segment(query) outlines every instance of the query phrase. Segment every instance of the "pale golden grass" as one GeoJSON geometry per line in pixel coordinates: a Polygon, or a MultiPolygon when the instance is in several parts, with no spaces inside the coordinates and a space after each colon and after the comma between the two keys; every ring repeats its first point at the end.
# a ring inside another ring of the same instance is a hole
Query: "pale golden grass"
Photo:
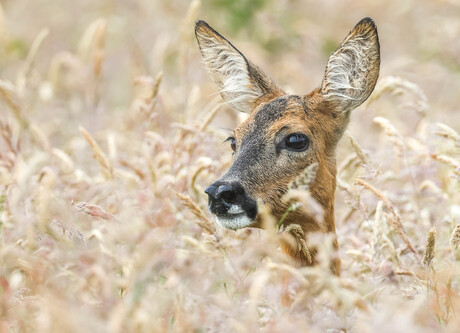
{"type": "Polygon", "coordinates": [[[430,231],[428,235],[427,240],[425,252],[423,259],[423,263],[426,267],[430,267],[435,256],[436,235],[436,229],[434,226],[430,231]]]}
{"type": "Polygon", "coordinates": [[[460,260],[460,225],[457,225],[452,233],[450,240],[450,245],[451,245],[454,252],[454,254],[456,258],[456,260],[460,260]]]}
{"type": "MultiPolygon", "coordinates": [[[[363,165],[367,165],[368,164],[366,156],[363,150],[353,137],[349,132],[345,133],[349,140],[352,147],[358,158],[363,165]]],[[[343,169],[346,169],[351,161],[351,157],[349,157],[349,158],[345,160],[338,170],[339,174],[343,169]]]]}
{"type": "Polygon", "coordinates": [[[305,240],[306,238],[305,232],[303,230],[300,225],[296,224],[291,224],[286,227],[284,227],[280,228],[280,232],[288,232],[292,234],[295,238],[297,243],[298,251],[302,253],[305,258],[306,258],[308,263],[311,264],[313,263],[313,258],[305,240]]]}
{"type": "Polygon", "coordinates": [[[194,216],[198,218],[198,224],[206,231],[210,234],[215,234],[215,228],[214,224],[210,221],[200,207],[197,206],[188,195],[184,195],[180,193],[176,193],[176,194],[186,207],[190,209],[194,216]]]}
{"type": "Polygon", "coordinates": [[[449,139],[453,141],[457,147],[460,147],[460,134],[458,134],[455,130],[448,126],[442,123],[438,123],[437,125],[441,130],[442,131],[435,132],[435,134],[449,139]]]}
{"type": "MultiPolygon", "coordinates": [[[[207,209],[207,198],[203,190],[231,166],[231,150],[223,141],[241,118],[222,103],[203,68],[193,33],[193,21],[203,17],[222,32],[284,84],[312,88],[320,82],[329,50],[322,49],[331,37],[337,41],[356,21],[350,12],[348,3],[326,1],[310,6],[303,2],[269,2],[251,18],[252,26],[237,23],[241,31],[235,34],[227,25],[232,9],[201,1],[167,3],[143,0],[113,4],[109,1],[34,1],[24,5],[18,0],[0,4],[0,270],[0,332],[430,332],[456,332],[460,326],[459,253],[460,192],[458,115],[457,18],[440,9],[426,2],[405,5],[393,0],[382,6],[366,1],[359,4],[377,21],[385,55],[380,82],[369,103],[352,113],[349,131],[338,148],[338,172],[335,212],[342,271],[340,278],[330,273],[329,264],[334,252],[332,235],[312,234],[305,243],[303,232],[296,224],[284,228],[261,203],[260,212],[266,228],[231,231],[218,227],[207,209]],[[281,242],[293,242],[308,259],[312,248],[318,249],[318,266],[297,268],[280,249],[281,242]],[[407,23],[394,20],[394,7],[407,23]]],[[[292,201],[291,209],[303,209],[320,218],[323,211],[307,190],[317,171],[314,164],[294,181],[286,199],[292,201]]]]}
{"type": "MultiPolygon", "coordinates": [[[[309,191],[310,183],[316,180],[316,176],[318,168],[318,163],[312,163],[298,176],[294,180],[289,186],[287,192],[282,199],[289,203],[289,207],[277,223],[278,226],[283,226],[283,223],[286,218],[291,212],[299,209],[304,211],[304,212],[313,216],[318,221],[322,221],[323,219],[324,210],[320,204],[312,197],[309,191]]],[[[293,226],[297,238],[304,235],[299,225],[293,226]]],[[[280,228],[281,232],[287,231],[288,228],[280,228]]],[[[304,245],[300,244],[298,245],[302,247],[304,245]]]]}
{"type": "Polygon", "coordinates": [[[93,138],[90,133],[89,133],[82,127],[79,128],[79,129],[81,133],[88,143],[92,149],[94,154],[95,159],[96,159],[99,164],[104,175],[109,179],[113,176],[113,171],[108,159],[101,149],[97,143],[93,138]]]}
{"type": "Polygon", "coordinates": [[[389,223],[392,225],[395,230],[401,237],[406,244],[409,250],[417,257],[417,253],[414,248],[409,239],[402,223],[401,218],[395,208],[383,193],[362,179],[357,179],[356,183],[368,189],[382,201],[391,214],[384,214],[388,219],[389,223]]]}
{"type": "Polygon", "coordinates": [[[420,87],[416,84],[406,79],[399,77],[387,76],[380,79],[372,95],[368,101],[368,105],[379,99],[383,94],[388,93],[395,95],[399,95],[410,94],[414,95],[414,102],[408,97],[408,101],[403,104],[403,106],[408,108],[412,108],[421,113],[425,115],[429,108],[426,95],[420,87]]]}
{"type": "Polygon", "coordinates": [[[389,139],[395,146],[399,151],[404,150],[405,146],[405,144],[403,138],[396,128],[391,124],[389,120],[382,117],[377,117],[375,118],[374,119],[374,123],[375,122],[381,126],[384,130],[389,139]]]}

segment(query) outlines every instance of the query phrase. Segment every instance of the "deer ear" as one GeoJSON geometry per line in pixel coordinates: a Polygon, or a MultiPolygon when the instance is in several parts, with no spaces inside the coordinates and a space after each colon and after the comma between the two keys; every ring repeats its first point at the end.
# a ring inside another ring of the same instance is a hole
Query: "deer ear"
{"type": "Polygon", "coordinates": [[[361,104],[367,99],[374,89],[379,74],[380,62],[380,49],[377,31],[374,21],[370,18],[365,18],[360,21],[348,35],[334,53],[330,57],[326,68],[325,75],[321,87],[321,92],[325,100],[333,102],[337,107],[348,113],[361,104]]]}
{"type": "Polygon", "coordinates": [[[285,94],[277,85],[256,66],[246,59],[244,55],[227,40],[212,28],[205,21],[197,21],[195,27],[195,32],[199,47],[208,70],[218,87],[223,99],[238,111],[249,113],[260,103],[263,97],[271,97],[271,99],[285,94]]]}

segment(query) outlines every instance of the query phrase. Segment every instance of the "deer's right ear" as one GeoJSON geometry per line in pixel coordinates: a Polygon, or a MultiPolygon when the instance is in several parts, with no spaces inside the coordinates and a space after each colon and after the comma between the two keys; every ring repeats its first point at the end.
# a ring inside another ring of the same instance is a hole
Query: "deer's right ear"
{"type": "Polygon", "coordinates": [[[246,59],[244,55],[227,40],[212,28],[205,21],[197,21],[195,27],[195,32],[197,41],[208,71],[217,85],[224,100],[237,110],[242,112],[251,113],[260,102],[263,97],[268,97],[272,99],[285,93],[267,76],[256,66],[246,59]]]}
{"type": "Polygon", "coordinates": [[[363,18],[348,35],[334,53],[330,56],[321,88],[321,92],[325,100],[333,102],[339,108],[347,115],[355,108],[364,102],[372,92],[374,88],[379,74],[380,62],[380,49],[377,31],[374,21],[369,18],[363,18]]]}

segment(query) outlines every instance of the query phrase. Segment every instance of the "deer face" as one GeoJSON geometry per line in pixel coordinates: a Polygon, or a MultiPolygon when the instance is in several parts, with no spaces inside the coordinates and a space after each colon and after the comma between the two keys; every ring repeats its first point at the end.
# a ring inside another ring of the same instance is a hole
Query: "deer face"
{"type": "Polygon", "coordinates": [[[330,57],[321,87],[304,96],[288,95],[223,37],[202,21],[196,23],[196,35],[204,60],[212,77],[218,86],[225,101],[239,111],[250,113],[248,119],[237,128],[228,140],[234,152],[234,160],[230,169],[219,179],[210,185],[205,191],[209,197],[209,208],[223,227],[234,229],[259,225],[256,202],[260,200],[269,207],[276,217],[280,217],[288,207],[283,197],[292,181],[311,163],[318,163],[317,177],[311,188],[313,196],[327,209],[333,205],[335,185],[335,147],[347,125],[351,111],[366,100],[374,88],[378,76],[380,59],[377,32],[372,19],[363,19],[330,57]]]}

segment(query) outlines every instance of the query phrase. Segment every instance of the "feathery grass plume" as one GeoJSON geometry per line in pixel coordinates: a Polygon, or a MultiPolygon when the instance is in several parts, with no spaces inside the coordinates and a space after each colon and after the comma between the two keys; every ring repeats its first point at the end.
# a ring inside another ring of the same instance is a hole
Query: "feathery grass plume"
{"type": "Polygon", "coordinates": [[[50,167],[45,167],[40,174],[39,183],[40,181],[39,194],[38,219],[38,226],[41,231],[44,232],[47,230],[49,222],[51,221],[50,205],[53,189],[57,181],[57,177],[54,171],[50,167]]]}
{"type": "Polygon", "coordinates": [[[94,154],[95,159],[96,159],[100,166],[101,170],[107,179],[112,179],[113,175],[113,169],[106,156],[100,148],[96,141],[93,138],[90,133],[85,130],[81,125],[79,129],[81,133],[88,143],[92,149],[94,154]]]}
{"type": "Polygon", "coordinates": [[[448,156],[440,154],[431,154],[431,156],[432,158],[441,162],[454,168],[455,169],[454,172],[455,174],[460,175],[460,162],[448,156]]]}
{"type": "Polygon", "coordinates": [[[157,102],[156,98],[158,94],[162,80],[163,76],[163,72],[161,70],[157,75],[155,79],[149,76],[139,76],[134,79],[135,96],[131,104],[131,109],[132,117],[139,122],[143,122],[146,118],[150,120],[150,119],[154,118],[155,114],[154,112],[157,102]],[[139,117],[139,112],[143,116],[139,117]]]}
{"type": "Polygon", "coordinates": [[[22,105],[21,100],[18,95],[17,89],[10,81],[4,80],[0,80],[0,96],[5,102],[11,110],[15,117],[23,127],[27,127],[28,121],[24,117],[22,113],[22,105]]]}
{"type": "Polygon", "coordinates": [[[70,76],[75,80],[82,82],[86,72],[84,69],[84,64],[82,60],[77,55],[67,51],[63,51],[55,55],[51,60],[51,62],[47,77],[48,79],[47,83],[51,85],[52,92],[51,97],[57,97],[56,92],[61,92],[66,90],[67,86],[62,83],[67,83],[66,80],[68,74],[70,76]]]}
{"type": "Polygon", "coordinates": [[[209,169],[213,166],[213,162],[210,158],[202,157],[198,159],[197,163],[197,167],[195,171],[192,174],[190,182],[190,186],[193,190],[197,198],[199,197],[200,193],[202,193],[203,189],[195,183],[197,183],[198,176],[205,171],[209,171],[209,169]]]}
{"type": "Polygon", "coordinates": [[[60,149],[54,147],[51,151],[53,156],[56,157],[57,164],[59,165],[61,172],[66,173],[64,174],[69,174],[75,171],[75,166],[73,160],[69,157],[70,156],[60,149]]]}
{"type": "Polygon", "coordinates": [[[208,126],[216,115],[217,113],[220,109],[222,105],[222,104],[218,103],[220,104],[215,105],[208,114],[207,114],[200,127],[199,130],[201,132],[205,131],[208,126]]]}
{"type": "Polygon", "coordinates": [[[305,240],[305,233],[299,224],[291,224],[285,227],[283,226],[280,227],[280,233],[287,232],[291,233],[295,238],[297,243],[298,249],[298,251],[302,253],[307,260],[308,264],[313,264],[313,259],[305,240]]]}
{"type": "Polygon", "coordinates": [[[323,221],[324,210],[322,206],[312,197],[309,191],[310,185],[316,178],[318,167],[318,163],[313,163],[305,168],[301,174],[288,186],[288,190],[283,197],[283,200],[290,204],[288,208],[277,223],[278,227],[282,226],[289,213],[298,210],[296,209],[301,209],[306,213],[308,213],[315,217],[317,221],[323,221]]]}
{"type": "Polygon", "coordinates": [[[49,231],[57,239],[59,235],[59,240],[63,240],[67,243],[72,246],[78,239],[79,243],[86,247],[87,243],[85,236],[81,232],[70,227],[54,219],[49,223],[49,231]]]}
{"type": "Polygon", "coordinates": [[[102,67],[105,57],[105,41],[107,29],[107,23],[105,19],[101,19],[96,28],[94,35],[93,56],[92,54],[93,62],[93,73],[94,77],[93,84],[93,88],[90,92],[93,100],[93,107],[95,108],[99,102],[101,98],[102,90],[102,67]]]}
{"type": "Polygon", "coordinates": [[[120,159],[119,161],[120,165],[121,165],[133,171],[139,179],[144,179],[146,175],[144,173],[140,168],[140,166],[136,164],[124,159],[120,159]]]}
{"type": "Polygon", "coordinates": [[[456,256],[456,260],[460,260],[460,224],[456,226],[451,235],[450,241],[450,245],[451,245],[454,252],[455,258],[456,256]]]}
{"type": "Polygon", "coordinates": [[[403,136],[402,136],[396,128],[392,125],[388,119],[381,117],[374,117],[374,122],[380,125],[385,132],[385,133],[389,138],[390,142],[391,142],[397,147],[400,152],[404,150],[405,148],[405,144],[403,136]]]}
{"type": "Polygon", "coordinates": [[[130,112],[145,112],[146,114],[148,108],[150,108],[152,100],[152,96],[154,91],[155,82],[151,76],[138,76],[133,79],[134,97],[132,101],[131,108],[130,112]]]}
{"type": "Polygon", "coordinates": [[[216,233],[214,225],[206,216],[202,210],[190,197],[190,196],[179,193],[176,192],[176,195],[182,202],[187,208],[189,208],[193,215],[198,218],[197,222],[199,226],[210,234],[216,236],[216,233]]]}
{"type": "Polygon", "coordinates": [[[85,64],[92,66],[92,74],[93,76],[90,82],[91,84],[87,86],[86,91],[94,108],[96,107],[101,97],[102,77],[102,67],[105,57],[105,41],[107,30],[107,20],[100,18],[90,24],[85,31],[79,43],[77,52],[81,61],[85,64]]]}
{"type": "Polygon", "coordinates": [[[76,203],[72,202],[72,205],[77,211],[82,212],[91,216],[103,219],[107,221],[117,221],[117,219],[111,214],[107,212],[101,207],[97,205],[88,203],[86,202],[80,202],[76,203]]]}
{"type": "Polygon", "coordinates": [[[436,236],[436,229],[434,226],[430,231],[428,235],[427,240],[425,254],[423,259],[423,263],[426,268],[430,267],[434,258],[435,254],[436,236]]]}
{"type": "Polygon", "coordinates": [[[105,41],[107,29],[107,23],[105,19],[103,19],[98,22],[93,38],[94,38],[93,65],[93,72],[95,77],[98,78],[101,76],[102,70],[102,64],[104,60],[105,56],[105,41]]]}
{"type": "Polygon", "coordinates": [[[156,98],[158,94],[159,90],[163,77],[163,71],[160,71],[155,78],[154,86],[153,87],[151,97],[152,100],[156,98]]]}
{"type": "Polygon", "coordinates": [[[383,201],[379,201],[376,208],[373,229],[373,238],[372,243],[373,255],[374,261],[377,260],[377,254],[384,255],[384,251],[385,247],[389,248],[391,256],[397,261],[399,261],[399,257],[394,244],[388,236],[389,233],[387,221],[383,212],[383,201]]]}
{"type": "Polygon", "coordinates": [[[386,93],[390,93],[394,95],[400,95],[405,92],[409,92],[415,96],[414,102],[407,102],[402,106],[412,107],[418,112],[425,115],[429,108],[426,95],[422,89],[418,85],[400,77],[388,76],[379,79],[379,81],[376,86],[373,93],[369,98],[367,104],[368,105],[379,99],[382,95],[386,93]]]}
{"type": "Polygon", "coordinates": [[[37,55],[45,40],[49,34],[50,30],[46,28],[41,30],[35,39],[29,51],[22,71],[18,74],[16,87],[17,86],[19,94],[22,95],[27,84],[27,80],[34,65],[37,55]]]}
{"type": "Polygon", "coordinates": [[[93,56],[92,52],[97,44],[102,42],[101,39],[102,36],[105,35],[106,24],[106,20],[99,18],[94,21],[87,27],[80,40],[77,48],[77,52],[80,58],[84,61],[90,61],[92,56],[93,56]]]}
{"type": "Polygon", "coordinates": [[[30,131],[34,138],[39,144],[43,150],[49,153],[51,152],[51,146],[49,142],[48,138],[38,125],[34,124],[31,124],[29,128],[30,131]]]}
{"type": "Polygon", "coordinates": [[[24,66],[22,70],[18,76],[18,86],[21,92],[24,88],[26,83],[27,77],[29,76],[30,72],[33,68],[38,52],[42,46],[45,40],[48,36],[50,32],[48,28],[45,28],[40,31],[31,46],[25,62],[24,66]]]}
{"type": "Polygon", "coordinates": [[[402,224],[401,219],[395,208],[382,192],[378,190],[370,184],[365,181],[361,179],[357,179],[356,183],[366,188],[372,192],[376,196],[381,199],[387,208],[391,212],[391,216],[389,216],[389,222],[398,233],[408,248],[414,255],[418,259],[418,255],[408,237],[406,233],[402,224]]]}
{"type": "Polygon", "coordinates": [[[420,184],[418,188],[420,192],[421,192],[428,189],[435,194],[436,194],[441,197],[446,197],[447,199],[447,195],[443,192],[441,188],[432,181],[428,179],[426,179],[420,184]]]}
{"type": "Polygon", "coordinates": [[[356,153],[351,153],[341,162],[337,169],[337,174],[339,175],[341,174],[346,170],[351,167],[356,160],[358,156],[357,157],[356,153]]]}
{"type": "Polygon", "coordinates": [[[157,176],[155,172],[155,167],[154,169],[153,163],[150,156],[147,154],[145,154],[144,157],[145,161],[146,161],[150,177],[150,180],[153,185],[155,185],[157,180],[157,176]]]}
{"type": "Polygon", "coordinates": [[[126,181],[128,183],[133,184],[131,185],[139,184],[141,180],[141,177],[134,171],[136,170],[131,170],[135,172],[133,172],[119,168],[115,168],[113,171],[113,176],[118,179],[122,179],[126,181]]]}
{"type": "Polygon", "coordinates": [[[437,123],[437,125],[441,130],[440,132],[436,132],[433,134],[435,134],[453,141],[457,147],[460,147],[460,134],[450,127],[442,123],[437,123]]]}
{"type": "Polygon", "coordinates": [[[337,187],[341,188],[343,190],[352,196],[356,194],[354,194],[352,189],[350,185],[339,177],[337,177],[337,187]]]}
{"type": "MultiPolygon", "coordinates": [[[[13,142],[13,132],[8,122],[7,121],[0,118],[0,136],[3,140],[3,142],[7,147],[9,151],[16,154],[18,151],[17,144],[13,142]]],[[[4,151],[0,153],[0,154],[5,152],[4,151]]]]}
{"type": "Polygon", "coordinates": [[[297,176],[295,180],[289,185],[288,190],[296,190],[296,189],[308,191],[309,189],[310,183],[316,179],[316,176],[318,168],[318,163],[313,163],[304,169],[304,171],[298,176],[297,176]]]}
{"type": "Polygon", "coordinates": [[[366,155],[360,146],[354,138],[349,131],[346,131],[346,135],[349,140],[351,145],[357,156],[363,165],[368,165],[366,155]]]}

